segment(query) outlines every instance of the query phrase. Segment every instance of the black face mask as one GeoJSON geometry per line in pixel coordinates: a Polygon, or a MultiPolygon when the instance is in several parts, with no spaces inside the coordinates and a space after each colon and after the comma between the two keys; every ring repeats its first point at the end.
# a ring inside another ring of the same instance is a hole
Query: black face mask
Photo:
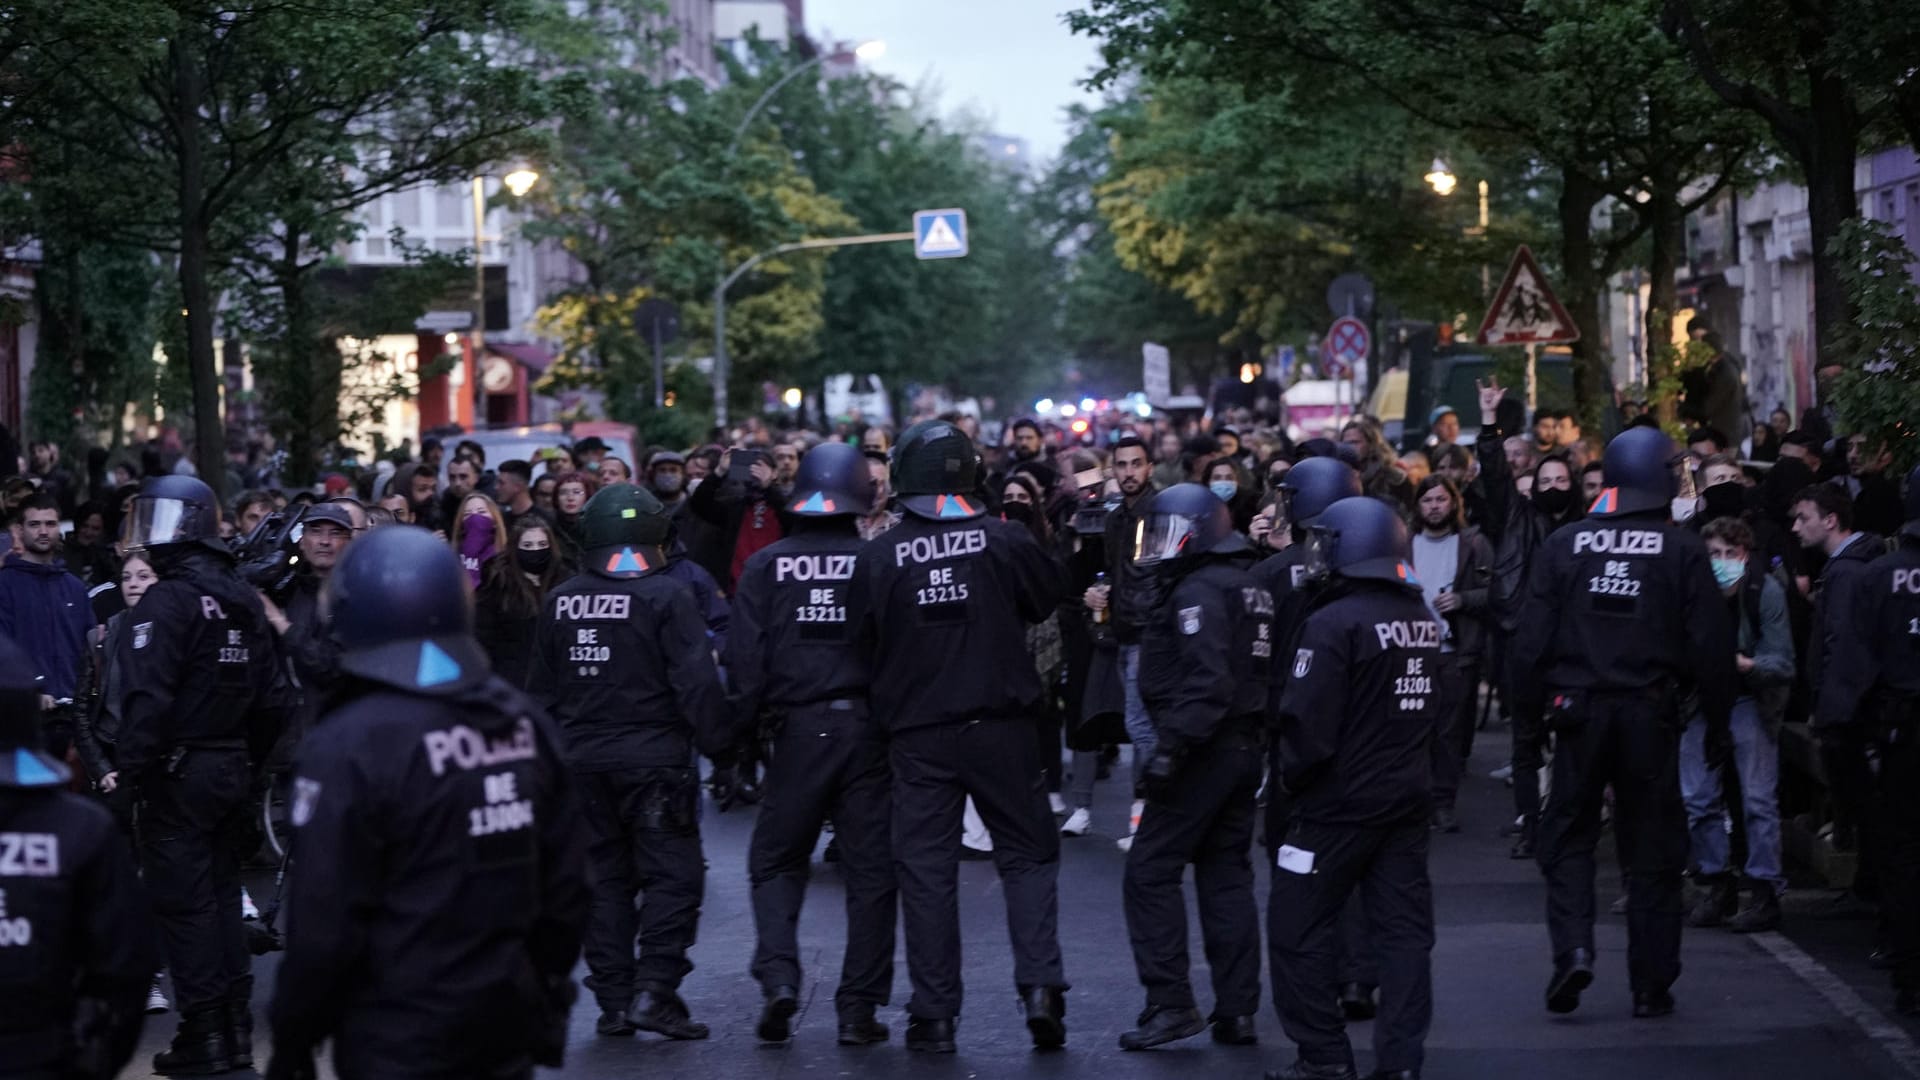
{"type": "Polygon", "coordinates": [[[1570,488],[1564,489],[1557,488],[1534,491],[1532,498],[1534,505],[1550,516],[1557,517],[1563,514],[1573,503],[1574,493],[1570,488]]]}
{"type": "Polygon", "coordinates": [[[1742,486],[1735,482],[1723,482],[1705,488],[1703,492],[1704,500],[1703,518],[1709,519],[1740,516],[1745,508],[1745,492],[1742,486]]]}
{"type": "Polygon", "coordinates": [[[544,574],[552,563],[552,549],[529,549],[515,548],[515,560],[522,571],[538,576],[544,574]]]}

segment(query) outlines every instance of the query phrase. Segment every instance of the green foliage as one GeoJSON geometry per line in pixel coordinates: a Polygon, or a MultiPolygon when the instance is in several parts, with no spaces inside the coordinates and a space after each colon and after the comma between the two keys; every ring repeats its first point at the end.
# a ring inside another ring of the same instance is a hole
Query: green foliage
{"type": "Polygon", "coordinates": [[[1848,434],[1863,433],[1876,443],[1883,442],[1893,452],[1898,472],[1904,472],[1920,461],[1920,341],[1920,290],[1909,269],[1916,261],[1915,253],[1882,222],[1855,219],[1842,227],[1831,250],[1856,315],[1833,348],[1822,355],[1840,361],[1843,370],[1831,381],[1830,398],[1841,431],[1848,434]]]}
{"type": "Polygon", "coordinates": [[[118,431],[122,413],[129,404],[151,404],[155,388],[154,340],[165,312],[160,307],[167,294],[161,269],[149,253],[133,249],[55,242],[42,246],[43,265],[34,278],[40,330],[32,379],[28,432],[31,437],[59,442],[72,454],[82,450],[85,436],[95,431],[118,431]]]}

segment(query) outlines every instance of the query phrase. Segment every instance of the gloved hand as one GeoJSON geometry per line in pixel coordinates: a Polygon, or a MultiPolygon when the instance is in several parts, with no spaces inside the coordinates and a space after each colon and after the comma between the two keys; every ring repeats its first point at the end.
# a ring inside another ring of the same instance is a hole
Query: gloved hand
{"type": "Polygon", "coordinates": [[[1175,777],[1184,762],[1185,752],[1183,747],[1161,744],[1149,760],[1143,771],[1142,785],[1147,798],[1152,801],[1163,802],[1172,793],[1175,777]]]}
{"type": "Polygon", "coordinates": [[[317,1071],[312,1048],[277,1045],[265,1074],[265,1080],[317,1080],[317,1071]]]}
{"type": "Polygon", "coordinates": [[[1709,769],[1717,771],[1731,765],[1735,746],[1728,723],[1713,723],[1709,722],[1706,729],[1703,750],[1704,761],[1709,769]]]}

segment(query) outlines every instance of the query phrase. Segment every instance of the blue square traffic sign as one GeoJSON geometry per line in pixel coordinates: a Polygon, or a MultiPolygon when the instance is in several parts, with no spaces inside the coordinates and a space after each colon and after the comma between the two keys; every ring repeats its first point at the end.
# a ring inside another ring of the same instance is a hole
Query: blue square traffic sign
{"type": "Polygon", "coordinates": [[[915,256],[922,260],[965,257],[968,253],[967,219],[964,209],[951,208],[917,211],[914,216],[915,256]]]}

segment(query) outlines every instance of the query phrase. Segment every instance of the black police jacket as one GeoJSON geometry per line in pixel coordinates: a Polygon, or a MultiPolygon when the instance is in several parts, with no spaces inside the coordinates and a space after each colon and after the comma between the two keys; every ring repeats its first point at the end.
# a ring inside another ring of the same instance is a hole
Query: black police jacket
{"type": "Polygon", "coordinates": [[[75,1014],[82,998],[103,1011],[102,1048],[114,1067],[126,1062],[138,1037],[146,989],[159,962],[150,906],[134,871],[130,850],[110,814],[95,801],[57,790],[0,788],[0,1074],[58,1074],[71,1057],[75,1014]]]}
{"type": "Polygon", "coordinates": [[[707,630],[690,587],[658,572],[622,580],[584,571],[555,588],[548,596],[538,627],[528,691],[558,720],[565,737],[567,759],[577,771],[604,771],[688,765],[693,747],[709,755],[725,750],[727,730],[724,695],[710,649],[707,630]]]}
{"type": "Polygon", "coordinates": [[[457,697],[433,697],[383,688],[345,696],[304,739],[296,759],[290,809],[296,851],[285,890],[286,944],[270,1012],[277,1052],[297,1051],[334,1038],[336,1063],[344,1076],[480,1075],[524,1057],[551,1037],[562,986],[578,957],[589,903],[582,824],[550,722],[531,701],[496,678],[457,697]]]}
{"type": "Polygon", "coordinates": [[[1732,619],[1711,570],[1704,542],[1690,530],[1668,523],[1663,510],[1642,514],[1587,518],[1554,532],[1537,554],[1512,653],[1516,700],[1543,704],[1547,692],[1558,690],[1635,690],[1669,683],[1696,691],[1710,729],[1726,720],[1737,690],[1732,619]]]}
{"type": "Polygon", "coordinates": [[[124,690],[116,765],[124,778],[137,782],[177,747],[233,744],[250,746],[256,760],[262,760],[287,723],[293,704],[282,690],[277,646],[256,592],[235,574],[230,560],[209,551],[197,550],[162,558],[161,577],[129,613],[116,660],[124,690]]]}
{"type": "Polygon", "coordinates": [[[989,518],[940,523],[909,514],[892,529],[864,545],[856,565],[856,602],[865,610],[875,646],[871,702],[874,714],[894,731],[1030,713],[1038,704],[1042,690],[1026,645],[1025,624],[1043,622],[1064,595],[1064,570],[1024,527],[989,518]]]}
{"type": "Polygon", "coordinates": [[[1821,620],[1815,627],[1814,647],[1824,650],[1814,721],[1823,726],[1851,724],[1865,719],[1865,707],[1876,694],[1907,698],[1920,697],[1920,537],[1902,537],[1901,548],[1867,562],[1845,557],[1861,548],[1863,555],[1879,551],[1871,536],[1862,536],[1828,564],[1819,600],[1821,620]]]}
{"type": "Polygon", "coordinates": [[[1423,817],[1431,808],[1431,743],[1438,728],[1442,694],[1441,629],[1417,590],[1382,582],[1339,580],[1320,591],[1297,639],[1279,702],[1278,759],[1296,818],[1328,824],[1387,825],[1423,817]]]}
{"type": "Polygon", "coordinates": [[[755,553],[744,565],[733,599],[733,618],[726,655],[734,721],[742,731],[751,731],[761,708],[782,709],[836,699],[865,698],[872,675],[870,644],[861,638],[864,614],[855,604],[851,586],[863,542],[850,526],[843,531],[802,527],[798,532],[755,553]]]}
{"type": "Polygon", "coordinates": [[[1174,584],[1164,605],[1153,614],[1142,631],[1139,691],[1162,746],[1169,750],[1210,742],[1245,719],[1262,720],[1266,709],[1273,647],[1273,595],[1259,580],[1231,561],[1213,560],[1196,567],[1174,584]]]}

